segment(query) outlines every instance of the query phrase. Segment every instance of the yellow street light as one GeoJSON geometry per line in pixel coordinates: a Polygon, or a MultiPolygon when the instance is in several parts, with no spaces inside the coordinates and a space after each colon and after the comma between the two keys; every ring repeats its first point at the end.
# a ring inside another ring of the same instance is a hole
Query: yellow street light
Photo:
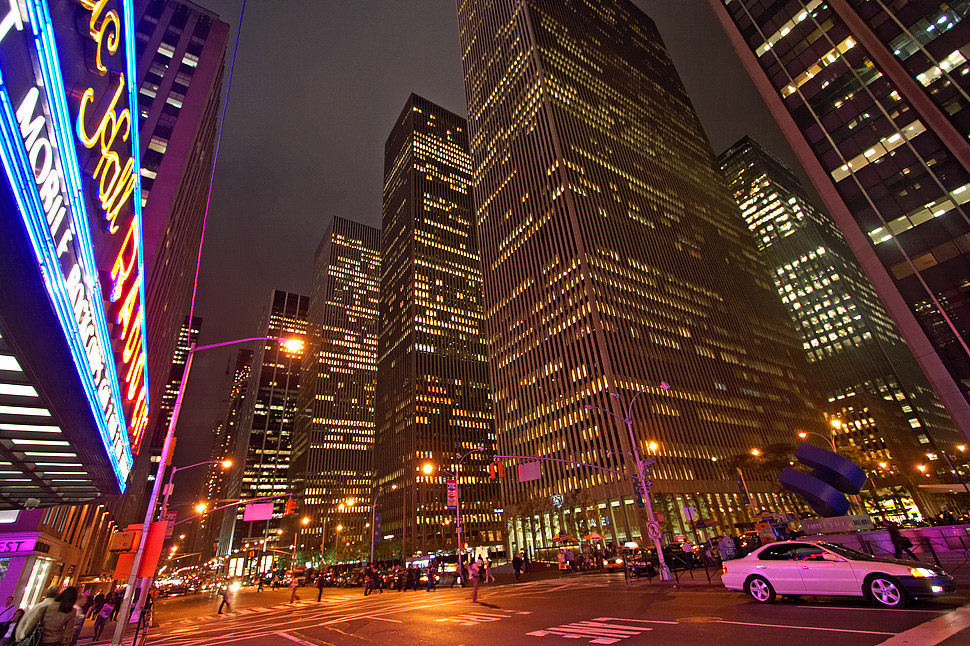
{"type": "Polygon", "coordinates": [[[184,540],[186,536],[183,534],[182,533],[179,537],[180,540],[184,540]]]}
{"type": "Polygon", "coordinates": [[[230,468],[233,464],[232,460],[228,459],[224,459],[220,463],[223,468],[230,468]]]}
{"type": "Polygon", "coordinates": [[[342,531],[343,527],[342,525],[339,525],[335,528],[337,532],[338,532],[342,531]]]}
{"type": "Polygon", "coordinates": [[[807,438],[807,433],[803,431],[801,431],[797,433],[798,437],[803,439],[807,438]]]}
{"type": "Polygon", "coordinates": [[[917,467],[916,468],[922,472],[925,473],[926,469],[927,469],[926,465],[924,465],[920,464],[922,465],[917,465],[917,467]]]}
{"type": "Polygon", "coordinates": [[[304,517],[301,519],[301,523],[304,525],[305,525],[309,524],[310,520],[310,518],[308,517],[304,517]]]}
{"type": "Polygon", "coordinates": [[[655,441],[650,441],[648,444],[648,449],[651,451],[655,451],[659,448],[659,444],[655,441]]]}
{"type": "Polygon", "coordinates": [[[749,452],[756,457],[760,455],[761,453],[760,449],[754,448],[749,452]]]}
{"type": "Polygon", "coordinates": [[[277,535],[281,535],[280,536],[284,533],[282,529],[279,529],[276,531],[277,535]]]}
{"type": "Polygon", "coordinates": [[[281,344],[285,352],[292,353],[297,353],[302,351],[304,347],[304,342],[303,340],[292,338],[294,339],[289,339],[283,340],[281,344]]]}
{"type": "Polygon", "coordinates": [[[348,498],[346,502],[347,506],[349,507],[354,505],[356,501],[354,498],[348,498]]]}
{"type": "Polygon", "coordinates": [[[841,420],[837,419],[833,419],[831,420],[830,421],[830,425],[835,429],[839,429],[843,426],[843,422],[841,420]]]}
{"type": "Polygon", "coordinates": [[[199,502],[201,503],[196,504],[194,508],[196,512],[200,513],[204,513],[205,512],[207,508],[207,503],[203,503],[199,502]]]}
{"type": "Polygon", "coordinates": [[[434,471],[434,466],[430,463],[426,463],[422,466],[422,470],[424,474],[430,474],[434,471]]]}
{"type": "Polygon", "coordinates": [[[956,446],[957,450],[961,452],[966,452],[967,450],[967,446],[962,444],[956,446]]]}
{"type": "Polygon", "coordinates": [[[883,469],[887,468],[888,464],[887,462],[880,462],[879,464],[880,468],[884,468],[883,469]]]}
{"type": "Polygon", "coordinates": [[[392,484],[391,489],[392,490],[396,490],[398,487],[398,485],[396,484],[392,484]]]}

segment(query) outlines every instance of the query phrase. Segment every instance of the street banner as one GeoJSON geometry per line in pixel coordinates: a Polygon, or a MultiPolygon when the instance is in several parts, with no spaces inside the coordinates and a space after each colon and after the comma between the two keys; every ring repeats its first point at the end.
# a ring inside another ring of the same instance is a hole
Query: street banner
{"type": "Polygon", "coordinates": [[[381,524],[381,514],[376,512],[375,517],[373,529],[373,540],[375,544],[380,543],[382,539],[381,524]]]}
{"type": "Polygon", "coordinates": [[[244,506],[244,512],[243,521],[262,521],[269,520],[273,517],[274,503],[272,502],[249,503],[244,506]]]}
{"type": "Polygon", "coordinates": [[[448,510],[457,510],[458,500],[458,493],[457,484],[455,479],[449,478],[447,481],[447,497],[446,506],[448,510]]]}
{"type": "Polygon", "coordinates": [[[174,527],[177,516],[177,510],[166,510],[165,520],[167,526],[165,534],[165,538],[171,538],[174,533],[174,527]]]}
{"type": "Polygon", "coordinates": [[[736,478],[737,483],[740,493],[741,501],[746,505],[750,505],[750,500],[747,489],[742,476],[738,475],[736,478]]]}
{"type": "Polygon", "coordinates": [[[541,478],[541,466],[539,461],[534,461],[517,465],[518,475],[519,482],[524,482],[538,480],[541,478]]]}

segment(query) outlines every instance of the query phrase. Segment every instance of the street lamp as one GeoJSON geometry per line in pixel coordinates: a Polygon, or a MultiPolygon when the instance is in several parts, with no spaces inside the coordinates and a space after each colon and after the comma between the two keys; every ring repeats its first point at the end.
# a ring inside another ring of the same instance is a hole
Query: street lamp
{"type": "MultiPolygon", "coordinates": [[[[814,432],[798,431],[798,437],[802,439],[806,439],[810,435],[812,435],[821,438],[827,442],[831,448],[832,452],[836,452],[837,450],[836,445],[834,441],[831,437],[827,437],[819,433],[814,432]]],[[[833,420],[833,426],[835,422],[839,420],[833,420]]]]}
{"type": "MultiPolygon", "coordinates": [[[[370,526],[371,532],[371,537],[370,558],[369,563],[373,565],[374,559],[375,536],[376,508],[376,499],[385,488],[382,484],[371,497],[371,504],[372,518],[370,526]]],[[[390,487],[392,491],[397,489],[397,485],[394,484],[390,487]]]]}
{"type": "Polygon", "coordinates": [[[169,480],[164,490],[164,495],[161,507],[160,516],[160,520],[164,521],[168,505],[169,498],[174,488],[174,479],[177,472],[200,466],[212,464],[219,464],[224,468],[229,469],[232,465],[232,461],[228,459],[216,460],[204,461],[180,467],[173,468],[170,474],[169,480]]]}
{"type": "Polygon", "coordinates": [[[335,537],[334,564],[335,566],[337,563],[337,551],[339,543],[339,534],[343,529],[342,525],[338,524],[335,528],[335,537]]]}
{"type": "MultiPolygon", "coordinates": [[[[302,341],[277,337],[260,336],[234,340],[201,346],[191,343],[186,358],[180,383],[164,440],[153,487],[148,503],[138,547],[133,558],[127,587],[119,614],[127,618],[130,614],[138,572],[143,560],[151,526],[164,479],[165,470],[170,461],[174,447],[175,432],[183,399],[195,353],[200,351],[255,341],[274,340],[282,344],[286,351],[293,352],[302,348],[302,341]]],[[[112,646],[120,646],[127,621],[118,621],[111,642],[112,646]]],[[[148,594],[141,594],[138,603],[143,603],[148,594]]],[[[150,579],[146,588],[151,585],[150,579]]]]}
{"type": "MultiPolygon", "coordinates": [[[[637,478],[640,491],[642,491],[645,502],[648,519],[651,523],[656,522],[652,506],[650,493],[647,487],[642,464],[633,430],[632,408],[635,401],[644,391],[640,390],[633,397],[625,409],[623,418],[617,415],[611,411],[603,408],[585,404],[585,410],[599,410],[623,422],[627,428],[633,458],[636,465],[637,478]]],[[[662,544],[660,536],[655,536],[653,541],[658,557],[661,579],[670,580],[670,574],[665,561],[662,544]]],[[[611,392],[610,396],[619,402],[622,409],[623,403],[617,393],[611,392]]],[[[651,451],[655,451],[657,446],[656,442],[651,442],[649,446],[651,451]]],[[[665,391],[670,388],[666,382],[660,382],[665,391]]]]}

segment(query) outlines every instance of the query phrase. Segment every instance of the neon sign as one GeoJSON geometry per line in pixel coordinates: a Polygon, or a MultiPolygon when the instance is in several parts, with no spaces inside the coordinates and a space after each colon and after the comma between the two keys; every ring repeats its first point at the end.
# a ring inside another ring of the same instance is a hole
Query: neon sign
{"type": "Polygon", "coordinates": [[[0,157],[32,246],[51,306],[58,317],[100,433],[102,443],[123,491],[132,462],[132,446],[137,452],[147,425],[148,412],[144,314],[144,285],[137,120],[133,120],[128,106],[135,105],[133,0],[0,0],[0,157]],[[49,5],[57,5],[55,23],[49,5]]]}

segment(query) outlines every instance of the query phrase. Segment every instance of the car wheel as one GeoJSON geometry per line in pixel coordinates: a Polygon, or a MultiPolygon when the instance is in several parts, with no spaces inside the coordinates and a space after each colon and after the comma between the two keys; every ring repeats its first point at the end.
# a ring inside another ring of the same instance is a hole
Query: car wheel
{"type": "Polygon", "coordinates": [[[864,591],[868,597],[883,607],[898,607],[904,605],[907,600],[906,592],[896,580],[886,575],[878,574],[872,576],[867,579],[864,591]]]}
{"type": "Polygon", "coordinates": [[[776,597],[776,593],[770,583],[762,577],[757,576],[750,578],[746,585],[746,590],[749,596],[760,603],[769,603],[774,601],[776,597]]]}

